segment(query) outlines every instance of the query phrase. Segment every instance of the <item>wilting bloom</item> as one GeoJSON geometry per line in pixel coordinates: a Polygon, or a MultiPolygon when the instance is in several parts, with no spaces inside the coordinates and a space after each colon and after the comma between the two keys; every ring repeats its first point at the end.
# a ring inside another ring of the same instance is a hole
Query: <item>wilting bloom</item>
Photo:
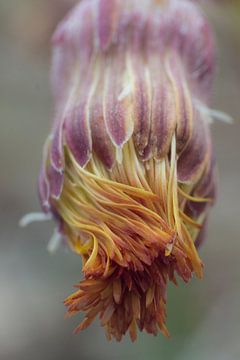
{"type": "Polygon", "coordinates": [[[109,339],[114,336],[119,341],[128,330],[133,341],[136,337],[137,328],[155,335],[160,331],[167,336],[165,304],[168,281],[177,282],[176,276],[188,282],[195,273],[198,278],[202,278],[203,266],[196,249],[204,235],[208,211],[215,195],[214,162],[209,127],[210,120],[207,109],[211,89],[214,66],[214,55],[212,34],[205,19],[196,5],[186,0],[155,1],[151,0],[83,0],[64,20],[57,29],[53,39],[52,83],[55,100],[55,118],[51,134],[45,145],[43,164],[39,180],[39,190],[43,211],[52,213],[59,225],[59,230],[67,240],[71,249],[82,258],[83,280],[76,286],[78,290],[65,301],[70,316],[83,311],[86,317],[76,331],[86,328],[98,315],[109,339]]]}

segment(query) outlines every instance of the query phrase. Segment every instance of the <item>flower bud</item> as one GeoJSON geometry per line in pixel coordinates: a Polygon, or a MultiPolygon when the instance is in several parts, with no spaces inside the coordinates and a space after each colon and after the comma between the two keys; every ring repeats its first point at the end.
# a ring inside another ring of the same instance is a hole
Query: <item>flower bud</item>
{"type": "Polygon", "coordinates": [[[201,109],[209,104],[214,68],[214,47],[211,31],[199,8],[187,0],[154,1],[150,0],[83,0],[60,24],[53,37],[52,85],[55,102],[55,119],[52,130],[45,147],[43,165],[39,180],[39,192],[43,210],[54,214],[71,249],[82,258],[84,279],[77,286],[78,290],[65,301],[69,316],[83,311],[87,317],[75,331],[84,330],[98,315],[109,339],[114,336],[119,341],[128,330],[135,341],[137,329],[156,335],[159,330],[168,337],[165,306],[168,281],[177,282],[176,276],[188,282],[194,273],[201,279],[203,266],[196,249],[204,235],[209,207],[215,198],[215,165],[209,127],[209,115],[201,109]]]}

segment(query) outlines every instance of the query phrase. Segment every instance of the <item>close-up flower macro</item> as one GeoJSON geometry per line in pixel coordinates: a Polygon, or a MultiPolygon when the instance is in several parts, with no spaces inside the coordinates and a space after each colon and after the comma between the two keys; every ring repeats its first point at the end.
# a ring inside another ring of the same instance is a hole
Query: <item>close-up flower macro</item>
{"type": "Polygon", "coordinates": [[[155,335],[160,331],[165,335],[170,336],[165,324],[166,316],[167,285],[170,280],[177,284],[177,276],[187,282],[195,275],[201,279],[203,274],[203,264],[196,249],[203,240],[209,207],[215,199],[215,164],[209,126],[211,116],[206,109],[210,96],[215,65],[214,45],[212,33],[200,10],[188,1],[170,0],[159,4],[151,0],[143,1],[140,7],[138,1],[98,0],[86,0],[77,5],[58,27],[53,37],[52,81],[55,103],[55,117],[52,131],[45,145],[43,163],[39,180],[39,192],[43,211],[52,213],[57,220],[58,230],[66,240],[72,250],[82,257],[84,279],[77,285],[78,291],[65,300],[69,316],[84,310],[86,317],[76,331],[86,328],[98,315],[109,339],[114,336],[119,341],[128,330],[133,341],[137,338],[137,328],[155,335]]]}
{"type": "Polygon", "coordinates": [[[0,359],[29,359],[39,354],[39,359],[71,358],[92,359],[155,359],[162,356],[168,359],[239,359],[240,349],[236,334],[240,331],[237,304],[240,297],[238,282],[238,217],[239,197],[237,187],[238,177],[239,127],[238,112],[240,43],[239,8],[234,2],[178,0],[80,0],[43,2],[40,8],[30,0],[25,0],[20,12],[0,1],[2,28],[1,40],[3,77],[2,85],[3,139],[6,149],[3,154],[7,169],[2,178],[3,240],[3,249],[0,270],[9,268],[7,278],[0,284],[5,312],[3,316],[4,331],[0,359]],[[19,226],[8,233],[7,226],[14,223],[19,226]],[[11,90],[12,100],[7,100],[11,90]]]}

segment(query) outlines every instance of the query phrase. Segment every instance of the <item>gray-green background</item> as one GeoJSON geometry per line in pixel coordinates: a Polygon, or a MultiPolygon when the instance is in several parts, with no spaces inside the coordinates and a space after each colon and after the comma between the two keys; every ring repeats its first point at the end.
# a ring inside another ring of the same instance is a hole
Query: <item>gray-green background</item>
{"type": "Polygon", "coordinates": [[[212,212],[207,242],[200,252],[205,264],[205,276],[203,281],[193,280],[188,286],[180,284],[179,288],[170,287],[168,295],[168,325],[172,338],[168,341],[160,335],[156,338],[141,334],[134,346],[127,338],[121,343],[107,343],[103,333],[96,323],[78,336],[71,335],[73,328],[78,324],[80,317],[64,321],[65,310],[62,301],[72,290],[72,286],[79,281],[81,274],[81,265],[78,257],[63,249],[52,257],[47,253],[46,246],[53,230],[53,223],[33,224],[25,229],[18,228],[18,221],[26,212],[39,211],[36,189],[36,181],[41,158],[42,145],[49,129],[52,110],[48,76],[50,65],[48,39],[55,23],[64,10],[55,11],[57,0],[0,0],[0,187],[0,360],[49,360],[60,359],[105,360],[153,360],[157,359],[198,360],[240,360],[240,241],[239,237],[240,217],[240,180],[240,121],[240,12],[234,5],[205,8],[215,30],[218,48],[218,68],[213,97],[213,106],[230,114],[235,120],[233,126],[215,122],[212,128],[218,162],[220,183],[218,202],[212,212]]]}

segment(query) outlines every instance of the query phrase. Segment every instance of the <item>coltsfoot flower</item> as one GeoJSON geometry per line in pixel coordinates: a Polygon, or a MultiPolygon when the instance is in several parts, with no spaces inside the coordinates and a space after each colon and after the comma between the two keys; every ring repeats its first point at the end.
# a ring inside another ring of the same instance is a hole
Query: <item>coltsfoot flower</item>
{"type": "Polygon", "coordinates": [[[86,329],[98,315],[109,339],[113,337],[119,340],[129,331],[132,340],[136,339],[138,329],[156,335],[159,330],[165,335],[169,335],[166,325],[166,297],[168,281],[177,283],[176,276],[188,282],[194,274],[200,279],[203,274],[203,265],[197,250],[205,231],[209,207],[215,198],[215,165],[209,127],[210,118],[206,110],[211,92],[214,67],[214,50],[212,34],[207,23],[197,6],[186,0],[168,0],[164,1],[144,0],[83,0],[60,24],[53,37],[52,83],[55,100],[55,119],[51,133],[45,145],[43,164],[39,179],[39,192],[43,210],[53,214],[72,251],[81,256],[83,277],[74,294],[65,300],[69,316],[84,311],[85,319],[75,331],[86,329]]]}

